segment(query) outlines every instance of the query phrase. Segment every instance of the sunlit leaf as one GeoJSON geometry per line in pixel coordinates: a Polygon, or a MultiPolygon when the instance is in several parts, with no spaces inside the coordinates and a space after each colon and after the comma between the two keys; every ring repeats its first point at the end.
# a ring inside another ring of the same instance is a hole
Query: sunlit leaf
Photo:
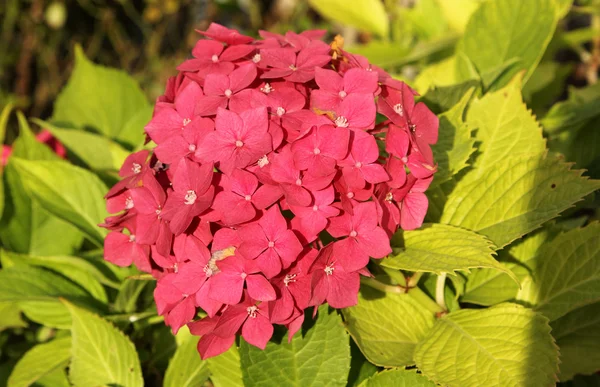
{"type": "Polygon", "coordinates": [[[16,158],[12,158],[11,162],[19,173],[26,191],[50,213],[74,225],[89,237],[92,242],[102,247],[105,231],[97,226],[107,215],[103,198],[108,189],[93,173],[62,161],[32,161],[16,158]]]}
{"type": "Polygon", "coordinates": [[[492,308],[479,310],[460,310],[449,314],[437,320],[433,327],[419,344],[415,352],[415,358],[417,366],[425,376],[442,385],[469,387],[476,387],[489,385],[500,386],[547,386],[555,383],[558,370],[558,350],[551,335],[547,319],[529,309],[513,304],[501,304],[492,308]]]}
{"type": "Polygon", "coordinates": [[[139,115],[141,111],[146,112],[148,121],[150,119],[149,110],[149,104],[144,94],[135,81],[125,72],[96,65],[86,58],[80,46],[75,46],[75,65],[69,81],[56,100],[52,118],[52,122],[58,125],[67,124],[80,128],[90,128],[114,140],[122,142],[132,149],[142,144],[144,139],[143,126],[147,120],[142,120],[142,127],[131,126],[130,121],[140,122],[139,115]]]}
{"type": "Polygon", "coordinates": [[[407,294],[384,293],[363,285],[359,294],[358,305],[342,310],[347,324],[347,329],[362,352],[369,361],[379,366],[392,367],[401,367],[414,364],[413,353],[417,344],[426,334],[433,324],[434,320],[434,314],[424,309],[417,301],[407,294]]]}
{"type": "Polygon", "coordinates": [[[36,345],[31,349],[19,360],[10,376],[8,383],[8,387],[26,387],[31,385],[51,372],[65,368],[68,364],[71,354],[71,337],[66,337],[53,340],[47,343],[36,345]]]}
{"type": "Polygon", "coordinates": [[[65,301],[65,305],[72,315],[72,358],[69,367],[69,378],[76,387],[85,387],[110,384],[126,387],[143,386],[143,380],[139,361],[135,347],[129,338],[107,321],[96,315],[75,306],[65,301]]]}
{"type": "Polygon", "coordinates": [[[291,343],[287,343],[287,337],[283,337],[280,343],[269,342],[265,350],[261,350],[243,341],[240,346],[240,355],[244,385],[249,386],[255,386],[265,383],[273,385],[302,385],[345,386],[350,366],[350,350],[347,336],[341,319],[335,310],[329,311],[327,306],[321,306],[319,310],[317,321],[306,333],[298,332],[293,338],[291,343]]]}

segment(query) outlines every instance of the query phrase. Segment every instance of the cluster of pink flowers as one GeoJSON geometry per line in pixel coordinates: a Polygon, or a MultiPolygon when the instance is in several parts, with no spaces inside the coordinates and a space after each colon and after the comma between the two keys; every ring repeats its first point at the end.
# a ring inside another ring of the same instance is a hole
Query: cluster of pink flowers
{"type": "Polygon", "coordinates": [[[390,238],[397,229],[414,229],[421,225],[429,202],[424,194],[436,170],[430,146],[437,141],[438,119],[423,103],[414,103],[415,91],[363,58],[332,47],[320,40],[325,31],[288,32],[285,36],[261,31],[260,41],[213,23],[192,51],[194,57],[178,66],[179,74],[169,80],[165,94],[158,99],[153,117],[144,130],[156,145],[152,154],[145,150],[129,156],[119,173],[123,179],[108,192],[107,210],[117,215],[108,218],[103,226],[111,230],[105,241],[105,259],[122,266],[134,264],[141,270],[152,274],[158,282],[154,293],[157,309],[174,332],[187,323],[192,333],[201,336],[198,348],[203,359],[220,354],[231,346],[238,332],[249,343],[263,349],[273,334],[273,323],[288,327],[290,339],[301,326],[306,308],[327,302],[331,307],[342,308],[355,305],[361,276],[370,274],[366,267],[370,258],[382,258],[391,253],[390,238]],[[208,316],[194,322],[200,307],[208,316]]]}

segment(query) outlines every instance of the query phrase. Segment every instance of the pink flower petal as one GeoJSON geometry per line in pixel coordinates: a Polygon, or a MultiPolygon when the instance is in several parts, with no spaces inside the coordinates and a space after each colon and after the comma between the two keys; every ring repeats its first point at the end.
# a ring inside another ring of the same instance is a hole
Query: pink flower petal
{"type": "Polygon", "coordinates": [[[275,291],[272,286],[269,282],[264,276],[257,274],[248,275],[246,279],[248,294],[254,299],[262,301],[270,301],[275,300],[276,296],[275,291]]]}
{"type": "Polygon", "coordinates": [[[255,318],[249,317],[244,324],[242,328],[242,337],[250,344],[264,350],[269,340],[273,336],[274,328],[267,318],[257,313],[255,318]]]}
{"type": "Polygon", "coordinates": [[[201,339],[199,340],[197,348],[200,355],[203,360],[213,357],[217,356],[225,352],[234,344],[236,336],[234,335],[224,338],[222,338],[213,334],[209,334],[201,337],[201,339]]]}

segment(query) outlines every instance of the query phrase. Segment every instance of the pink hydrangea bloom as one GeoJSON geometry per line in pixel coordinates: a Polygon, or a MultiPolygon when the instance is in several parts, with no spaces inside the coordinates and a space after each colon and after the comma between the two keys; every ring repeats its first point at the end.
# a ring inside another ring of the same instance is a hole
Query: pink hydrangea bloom
{"type": "Polygon", "coordinates": [[[421,227],[429,204],[425,193],[437,169],[430,146],[437,141],[438,119],[422,102],[415,103],[415,91],[360,56],[337,50],[333,59],[330,46],[320,40],[326,31],[289,32],[284,35],[261,31],[259,40],[213,23],[194,47],[191,58],[179,66],[180,73],[168,81],[164,95],[158,98],[153,116],[144,131],[157,146],[151,151],[145,150],[129,155],[119,173],[122,180],[107,193],[107,208],[112,215],[101,225],[110,231],[105,240],[105,259],[120,266],[134,265],[158,279],[154,293],[157,309],[174,332],[187,324],[192,334],[201,336],[197,347],[202,359],[225,353],[239,335],[251,344],[264,349],[273,334],[273,324],[287,327],[290,340],[301,327],[307,308],[327,303],[336,309],[356,305],[361,276],[369,276],[370,258],[381,259],[391,253],[390,239],[397,230],[421,227]],[[199,308],[208,316],[197,320],[199,308]]]}

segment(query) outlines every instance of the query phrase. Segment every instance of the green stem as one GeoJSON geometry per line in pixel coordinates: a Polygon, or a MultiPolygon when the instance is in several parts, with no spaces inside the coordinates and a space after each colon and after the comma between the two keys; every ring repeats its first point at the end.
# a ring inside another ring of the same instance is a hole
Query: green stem
{"type": "Polygon", "coordinates": [[[361,277],[361,284],[366,285],[375,289],[389,293],[404,294],[406,293],[406,288],[396,285],[388,285],[378,281],[376,279],[368,277],[361,277]]]}
{"type": "Polygon", "coordinates": [[[442,273],[442,274],[438,276],[436,284],[436,293],[435,295],[437,304],[445,311],[447,310],[444,293],[446,278],[446,273],[442,273]]]}
{"type": "Polygon", "coordinates": [[[367,277],[362,277],[360,283],[381,291],[398,294],[406,294],[410,296],[426,309],[435,314],[445,312],[445,309],[441,307],[425,293],[420,288],[416,287],[407,289],[401,286],[393,285],[388,285],[378,281],[376,279],[367,277]]]}
{"type": "Polygon", "coordinates": [[[420,279],[425,272],[415,272],[410,278],[407,285],[409,288],[413,288],[417,286],[419,282],[420,279]]]}

